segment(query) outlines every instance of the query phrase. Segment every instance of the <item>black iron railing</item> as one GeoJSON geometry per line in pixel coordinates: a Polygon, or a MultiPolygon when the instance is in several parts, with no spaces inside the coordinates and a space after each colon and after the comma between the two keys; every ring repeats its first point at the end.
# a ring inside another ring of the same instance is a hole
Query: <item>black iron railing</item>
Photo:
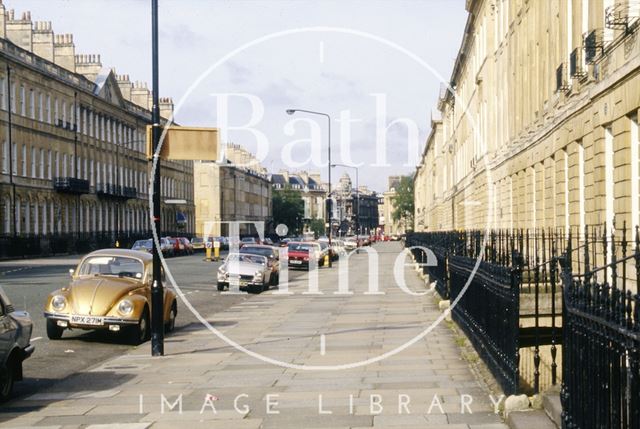
{"type": "Polygon", "coordinates": [[[563,325],[563,358],[564,376],[561,397],[563,408],[563,427],[584,429],[597,428],[640,428],[640,297],[637,292],[640,281],[640,236],[636,227],[635,243],[630,245],[626,228],[617,233],[608,232],[606,228],[586,230],[583,238],[584,244],[578,253],[572,250],[572,239],[562,261],[563,266],[562,275],[564,286],[563,325]],[[582,261],[576,261],[581,254],[582,261]]]}
{"type": "Polygon", "coordinates": [[[55,191],[59,192],[75,194],[85,194],[90,193],[90,185],[88,180],[80,179],[72,177],[55,177],[53,180],[53,187],[55,191]]]}
{"type": "Polygon", "coordinates": [[[453,318],[460,325],[496,378],[507,393],[538,393],[541,389],[557,384],[559,380],[558,349],[561,342],[561,287],[559,283],[557,251],[566,244],[566,238],[561,231],[544,230],[532,231],[510,230],[491,231],[459,231],[409,234],[406,242],[408,246],[419,246],[412,250],[415,260],[423,263],[429,260],[428,253],[438,264],[423,264],[423,269],[436,284],[436,289],[442,298],[451,300],[453,318]]]}
{"type": "Polygon", "coordinates": [[[111,198],[124,199],[132,199],[137,197],[137,191],[135,187],[122,186],[110,183],[100,183],[96,185],[96,193],[98,196],[111,198]]]}

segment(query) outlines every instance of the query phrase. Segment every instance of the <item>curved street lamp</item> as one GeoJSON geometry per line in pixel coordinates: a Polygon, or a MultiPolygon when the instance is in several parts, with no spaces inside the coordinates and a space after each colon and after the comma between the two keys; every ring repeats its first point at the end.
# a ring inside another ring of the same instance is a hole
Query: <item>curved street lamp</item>
{"type": "MultiPolygon", "coordinates": [[[[297,112],[305,113],[322,116],[326,117],[328,121],[328,198],[331,199],[331,116],[326,113],[302,109],[287,109],[286,112],[288,115],[292,115],[297,112]]],[[[329,248],[332,249],[332,211],[333,207],[331,207],[329,211],[329,217],[328,221],[329,225],[328,232],[329,248]]],[[[332,264],[331,258],[329,258],[329,268],[332,264]]]]}

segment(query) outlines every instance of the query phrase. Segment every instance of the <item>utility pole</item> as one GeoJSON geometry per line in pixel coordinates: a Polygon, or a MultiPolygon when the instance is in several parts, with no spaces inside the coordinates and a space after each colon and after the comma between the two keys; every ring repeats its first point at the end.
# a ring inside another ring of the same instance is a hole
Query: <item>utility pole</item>
{"type": "MultiPolygon", "coordinates": [[[[161,224],[160,219],[161,206],[160,185],[160,157],[158,151],[161,131],[160,126],[159,97],[159,81],[158,40],[158,0],[151,0],[152,8],[152,101],[152,141],[153,155],[152,162],[156,161],[153,180],[153,219],[155,230],[159,241],[161,236],[160,229],[161,224]]],[[[164,299],[164,294],[161,275],[160,249],[154,239],[153,252],[153,280],[151,298],[151,340],[152,356],[164,356],[164,321],[163,317],[164,299]]]]}

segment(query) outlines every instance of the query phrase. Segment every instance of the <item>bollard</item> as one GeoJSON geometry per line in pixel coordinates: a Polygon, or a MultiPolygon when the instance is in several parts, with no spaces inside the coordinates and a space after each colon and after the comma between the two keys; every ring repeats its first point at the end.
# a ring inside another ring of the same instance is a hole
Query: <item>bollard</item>
{"type": "Polygon", "coordinates": [[[325,267],[329,267],[329,255],[325,255],[323,264],[325,267]]]}
{"type": "Polygon", "coordinates": [[[220,247],[215,247],[214,250],[214,260],[217,261],[219,260],[220,247]]]}
{"type": "Polygon", "coordinates": [[[205,261],[211,262],[211,248],[207,247],[206,250],[206,254],[205,261]]]}

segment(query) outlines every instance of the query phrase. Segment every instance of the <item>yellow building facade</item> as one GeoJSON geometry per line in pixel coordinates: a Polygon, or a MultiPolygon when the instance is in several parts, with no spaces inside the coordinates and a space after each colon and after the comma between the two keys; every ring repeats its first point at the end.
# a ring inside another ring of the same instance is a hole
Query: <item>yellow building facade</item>
{"type": "MultiPolygon", "coordinates": [[[[145,84],[132,82],[128,75],[116,74],[115,70],[103,66],[99,55],[77,54],[72,34],[55,34],[49,21],[32,21],[29,11],[18,16],[0,3],[0,237],[57,237],[68,234],[90,238],[98,234],[122,237],[147,234],[149,229],[148,209],[150,166],[145,151],[145,130],[151,119],[152,96],[145,84]]],[[[181,205],[162,204],[162,230],[191,234],[194,228],[193,176],[192,161],[164,161],[161,170],[161,191],[163,199],[180,199],[181,205]]],[[[166,118],[172,114],[173,102],[168,98],[161,98],[161,115],[166,118]]]]}
{"type": "Polygon", "coordinates": [[[640,224],[640,167],[638,113],[640,106],[640,33],[638,29],[640,6],[635,0],[469,0],[466,5],[469,15],[462,44],[448,86],[444,86],[438,101],[438,119],[432,119],[431,131],[415,175],[415,223],[417,231],[483,228],[583,228],[587,225],[634,226],[640,224]]]}

